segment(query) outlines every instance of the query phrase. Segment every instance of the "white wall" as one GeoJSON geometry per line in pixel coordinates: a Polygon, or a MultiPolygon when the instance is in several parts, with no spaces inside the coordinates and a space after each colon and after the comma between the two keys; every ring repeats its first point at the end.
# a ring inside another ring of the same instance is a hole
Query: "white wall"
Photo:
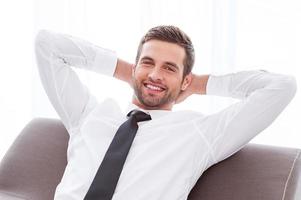
{"type": "MultiPolygon", "coordinates": [[[[300,86],[301,70],[301,22],[301,3],[296,0],[270,0],[203,0],[199,1],[189,0],[131,0],[127,1],[117,0],[108,1],[92,0],[32,0],[24,1],[12,0],[0,3],[0,51],[1,55],[0,76],[0,116],[1,124],[0,159],[22,128],[34,117],[58,117],[48,100],[39,79],[33,52],[33,39],[39,29],[44,28],[75,35],[81,37],[104,47],[117,50],[118,56],[133,63],[139,40],[146,31],[153,26],[161,24],[171,24],[181,27],[191,38],[196,48],[196,62],[193,72],[200,74],[210,73],[219,74],[242,70],[262,68],[271,71],[296,75],[298,87],[300,86]]],[[[300,124],[296,116],[300,111],[300,95],[298,91],[295,98],[273,124],[252,140],[252,142],[301,148],[300,124]]],[[[131,90],[120,81],[85,71],[78,71],[80,77],[100,100],[107,96],[115,98],[123,108],[127,105],[126,99],[130,100],[131,90]]],[[[177,105],[174,109],[193,109],[208,114],[219,110],[236,101],[232,99],[194,95],[181,104],[177,105]]]]}

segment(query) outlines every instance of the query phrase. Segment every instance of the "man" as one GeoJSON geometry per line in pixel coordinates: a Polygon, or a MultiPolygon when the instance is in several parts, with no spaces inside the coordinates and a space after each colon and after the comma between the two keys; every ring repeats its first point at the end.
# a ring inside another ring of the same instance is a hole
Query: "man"
{"type": "Polygon", "coordinates": [[[54,200],[60,200],[83,199],[88,191],[91,184],[117,129],[127,119],[126,114],[135,108],[151,115],[152,120],[139,122],[139,128],[128,155],[120,176],[112,200],[185,200],[198,179],[207,168],[235,153],[259,133],[271,124],[289,103],[296,93],[296,81],[292,76],[273,73],[262,70],[244,71],[219,76],[215,75],[196,75],[191,72],[194,61],[194,52],[192,44],[188,36],[178,28],[173,26],[159,26],[150,29],[142,39],[139,46],[135,65],[117,58],[116,52],[101,48],[81,39],[45,30],[40,31],[36,38],[36,54],[38,66],[42,83],[49,98],[70,135],[69,144],[67,153],[68,163],[61,181],[56,190],[54,200]],[[134,92],[126,112],[122,111],[116,101],[109,99],[99,102],[80,81],[71,66],[89,70],[123,80],[133,88],[134,92]],[[172,111],[173,105],[187,99],[191,94],[214,95],[237,98],[242,100],[213,115],[205,115],[196,111],[172,111]]]}

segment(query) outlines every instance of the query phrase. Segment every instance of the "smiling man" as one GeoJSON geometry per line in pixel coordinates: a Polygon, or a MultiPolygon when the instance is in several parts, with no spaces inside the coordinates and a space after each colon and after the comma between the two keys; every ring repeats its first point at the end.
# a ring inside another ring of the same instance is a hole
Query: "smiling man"
{"type": "Polygon", "coordinates": [[[136,64],[131,66],[133,67],[131,77],[129,76],[130,64],[120,59],[119,60],[121,66],[117,65],[117,69],[114,76],[129,83],[134,88],[133,103],[142,108],[154,110],[154,109],[171,110],[174,104],[182,101],[188,96],[195,93],[200,94],[205,94],[206,86],[209,75],[202,75],[198,76],[191,73],[194,63],[194,48],[190,39],[185,33],[178,28],[173,26],[160,26],[150,29],[148,32],[141,40],[138,49],[136,57],[136,64]],[[194,84],[190,85],[193,79],[194,84]]]}
{"type": "Polygon", "coordinates": [[[145,43],[138,54],[138,60],[136,65],[133,70],[133,83],[136,97],[133,98],[133,103],[144,109],[160,109],[171,110],[172,106],[182,90],[185,90],[191,81],[191,75],[184,77],[184,68],[185,52],[184,48],[176,44],[153,39],[145,43]]]}
{"type": "MultiPolygon", "coordinates": [[[[70,136],[67,153],[68,163],[60,183],[57,187],[54,196],[54,200],[80,200],[85,198],[94,184],[94,178],[98,177],[98,170],[106,158],[108,149],[115,139],[117,129],[131,118],[127,119],[132,110],[139,110],[148,115],[149,119],[137,123],[139,127],[123,166],[117,185],[109,199],[118,200],[186,200],[190,191],[204,171],[211,166],[231,156],[272,123],[292,100],[296,92],[296,81],[294,76],[274,73],[263,70],[255,70],[243,71],[221,75],[198,75],[191,72],[194,62],[194,49],[191,41],[187,35],[176,26],[158,26],[151,29],[143,36],[138,48],[135,64],[120,59],[114,51],[102,48],[79,38],[46,30],[42,30],[37,34],[35,46],[38,68],[43,86],[52,104],[62,121],[70,136]],[[133,96],[124,112],[114,99],[108,98],[100,102],[90,93],[88,89],[80,80],[72,67],[82,68],[119,79],[130,85],[133,90],[133,96]],[[240,101],[214,114],[206,115],[200,111],[194,110],[171,111],[174,105],[183,101],[192,94],[221,96],[239,99],[240,101]]],[[[113,175],[108,171],[107,176],[113,175]]],[[[116,165],[109,165],[112,169],[116,165]]],[[[119,152],[113,155],[119,156],[119,152]]],[[[118,143],[122,146],[123,142],[118,143]]]]}

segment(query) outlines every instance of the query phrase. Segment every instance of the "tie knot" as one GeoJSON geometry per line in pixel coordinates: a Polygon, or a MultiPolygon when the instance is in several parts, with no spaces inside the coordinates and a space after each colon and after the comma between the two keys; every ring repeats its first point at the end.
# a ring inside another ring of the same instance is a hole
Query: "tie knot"
{"type": "Polygon", "coordinates": [[[135,109],[131,111],[127,114],[128,117],[133,116],[134,116],[137,122],[151,120],[151,116],[148,114],[142,111],[135,109]]]}

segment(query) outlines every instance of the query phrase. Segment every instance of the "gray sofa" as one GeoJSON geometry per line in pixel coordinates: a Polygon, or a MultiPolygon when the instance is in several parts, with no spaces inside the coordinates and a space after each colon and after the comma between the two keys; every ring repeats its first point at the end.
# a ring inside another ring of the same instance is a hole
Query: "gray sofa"
{"type": "MultiPolygon", "coordinates": [[[[188,200],[301,200],[301,166],[300,149],[279,147],[255,144],[248,143],[245,147],[229,158],[208,168],[201,177],[190,193],[188,200]]],[[[55,189],[63,174],[67,162],[66,157],[66,153],[69,135],[60,120],[47,118],[35,118],[23,129],[1,161],[0,166],[0,200],[48,200],[53,199],[55,189]]]]}

